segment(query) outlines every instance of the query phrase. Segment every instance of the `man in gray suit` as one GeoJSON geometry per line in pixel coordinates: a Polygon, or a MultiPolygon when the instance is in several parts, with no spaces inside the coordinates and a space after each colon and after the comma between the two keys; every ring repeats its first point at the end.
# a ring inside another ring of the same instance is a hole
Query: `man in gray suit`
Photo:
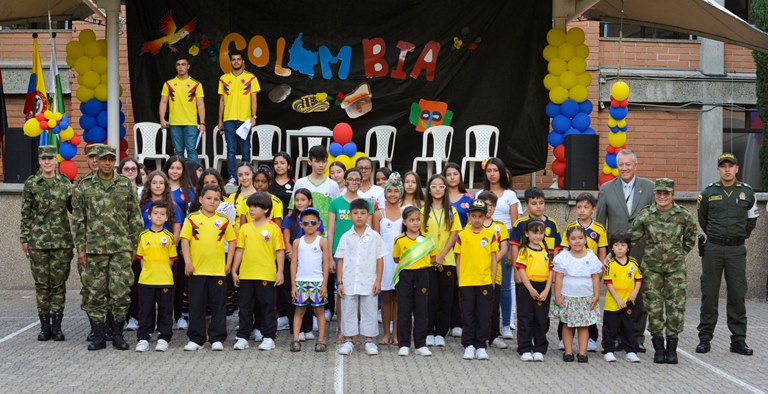
{"type": "MultiPolygon", "coordinates": [[[[654,182],[636,176],[637,164],[637,155],[629,149],[623,149],[617,155],[617,164],[619,171],[619,177],[604,184],[599,192],[596,216],[597,221],[605,226],[609,236],[617,232],[628,232],[632,222],[642,209],[654,203],[654,182]]],[[[647,314],[643,307],[641,291],[635,302],[635,311],[633,318],[635,324],[638,352],[645,352],[644,343],[644,335],[647,319],[647,314]]],[[[636,259],[642,270],[642,260],[645,244],[643,240],[632,246],[630,255],[636,259]]]]}

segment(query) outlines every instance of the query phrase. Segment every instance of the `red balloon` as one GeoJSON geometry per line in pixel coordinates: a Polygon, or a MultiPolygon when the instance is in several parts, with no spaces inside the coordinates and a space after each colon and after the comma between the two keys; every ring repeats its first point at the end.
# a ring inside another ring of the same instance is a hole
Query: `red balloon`
{"type": "Polygon", "coordinates": [[[120,146],[120,150],[123,151],[127,151],[128,147],[128,144],[127,140],[123,139],[121,139],[119,144],[120,146]]]}
{"type": "Polygon", "coordinates": [[[558,186],[560,189],[564,189],[564,176],[560,176],[557,181],[558,185],[558,186]]]}
{"type": "Polygon", "coordinates": [[[63,175],[67,177],[70,181],[74,181],[78,174],[78,169],[77,165],[74,161],[70,160],[63,160],[59,165],[59,172],[63,175]]]}
{"type": "Polygon", "coordinates": [[[615,148],[609,145],[606,149],[606,151],[608,154],[612,154],[616,153],[615,150],[615,148]]]}
{"type": "Polygon", "coordinates": [[[43,130],[48,130],[49,128],[47,120],[44,120],[39,122],[40,128],[43,130]]]}
{"type": "Polygon", "coordinates": [[[628,106],[628,98],[624,100],[619,102],[619,106],[625,108],[628,106]]]}
{"type": "Polygon", "coordinates": [[[598,181],[599,181],[599,185],[603,185],[605,183],[614,179],[616,177],[611,174],[600,173],[598,181]]]}
{"type": "Polygon", "coordinates": [[[40,122],[42,122],[47,120],[43,112],[40,113],[35,116],[35,118],[40,122]]]}
{"type": "Polygon", "coordinates": [[[554,148],[553,151],[555,158],[560,161],[565,161],[565,148],[564,144],[561,144],[554,148]]]}
{"type": "Polygon", "coordinates": [[[353,131],[351,127],[348,123],[342,122],[336,125],[333,130],[333,135],[334,141],[342,145],[343,145],[351,141],[353,136],[353,131]]]}
{"type": "Polygon", "coordinates": [[[75,134],[70,140],[70,144],[71,143],[76,146],[78,146],[81,142],[81,138],[79,135],[75,134]]]}
{"type": "Polygon", "coordinates": [[[557,160],[552,163],[552,172],[560,177],[563,177],[565,173],[566,167],[566,162],[563,160],[557,160]]]}

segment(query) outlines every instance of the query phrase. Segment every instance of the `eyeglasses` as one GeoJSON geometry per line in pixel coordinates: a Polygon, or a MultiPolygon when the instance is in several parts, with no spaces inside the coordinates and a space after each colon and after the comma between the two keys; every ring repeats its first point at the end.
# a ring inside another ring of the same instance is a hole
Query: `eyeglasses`
{"type": "Polygon", "coordinates": [[[123,172],[134,172],[138,171],[138,168],[134,167],[125,167],[121,170],[123,170],[123,172]]]}
{"type": "Polygon", "coordinates": [[[314,226],[318,224],[318,221],[316,220],[304,220],[306,221],[302,221],[302,225],[307,226],[314,226]]]}
{"type": "Polygon", "coordinates": [[[360,183],[362,180],[359,178],[350,178],[346,179],[347,183],[360,183]]]}
{"type": "Polygon", "coordinates": [[[444,185],[432,185],[431,184],[430,189],[435,190],[442,190],[446,188],[446,186],[444,185]]]}
{"type": "Polygon", "coordinates": [[[362,172],[369,172],[373,169],[370,167],[357,167],[358,170],[362,172]]]}

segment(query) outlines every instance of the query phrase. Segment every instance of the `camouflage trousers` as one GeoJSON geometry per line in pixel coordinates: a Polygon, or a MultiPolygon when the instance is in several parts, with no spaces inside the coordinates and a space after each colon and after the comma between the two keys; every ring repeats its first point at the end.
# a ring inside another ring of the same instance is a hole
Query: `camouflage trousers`
{"type": "Polygon", "coordinates": [[[70,268],[74,253],[72,248],[62,248],[60,249],[29,249],[29,255],[32,275],[35,282],[36,296],[38,314],[45,314],[55,312],[61,312],[64,310],[66,297],[66,282],[70,273],[70,268]]]}
{"type": "Polygon", "coordinates": [[[674,271],[665,273],[657,272],[646,269],[643,273],[643,298],[648,317],[648,328],[653,338],[664,336],[664,331],[666,327],[666,337],[676,337],[683,331],[686,300],[686,293],[687,283],[685,270],[674,271]]]}
{"type": "Polygon", "coordinates": [[[83,300],[83,308],[96,323],[105,321],[107,312],[111,310],[115,316],[121,318],[127,315],[127,311],[130,304],[130,288],[134,281],[134,276],[131,266],[131,252],[122,252],[113,254],[87,254],[86,264],[81,273],[81,279],[83,286],[81,293],[83,300]]]}

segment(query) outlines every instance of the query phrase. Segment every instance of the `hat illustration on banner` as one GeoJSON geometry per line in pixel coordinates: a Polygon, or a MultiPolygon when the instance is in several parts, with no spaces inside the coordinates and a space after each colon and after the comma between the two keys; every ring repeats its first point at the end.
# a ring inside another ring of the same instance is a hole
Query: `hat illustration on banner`
{"type": "Polygon", "coordinates": [[[372,109],[372,96],[369,84],[367,83],[363,83],[357,87],[350,93],[346,94],[344,99],[341,103],[341,108],[346,110],[347,115],[352,119],[357,118],[371,111],[372,109]]]}
{"type": "Polygon", "coordinates": [[[280,84],[271,90],[268,95],[269,99],[274,103],[279,103],[285,101],[291,93],[291,87],[286,84],[280,84]]]}
{"type": "Polygon", "coordinates": [[[300,113],[325,112],[330,108],[330,104],[327,100],[327,93],[316,93],[318,94],[307,95],[303,96],[292,103],[292,107],[295,111],[300,113]]]}

